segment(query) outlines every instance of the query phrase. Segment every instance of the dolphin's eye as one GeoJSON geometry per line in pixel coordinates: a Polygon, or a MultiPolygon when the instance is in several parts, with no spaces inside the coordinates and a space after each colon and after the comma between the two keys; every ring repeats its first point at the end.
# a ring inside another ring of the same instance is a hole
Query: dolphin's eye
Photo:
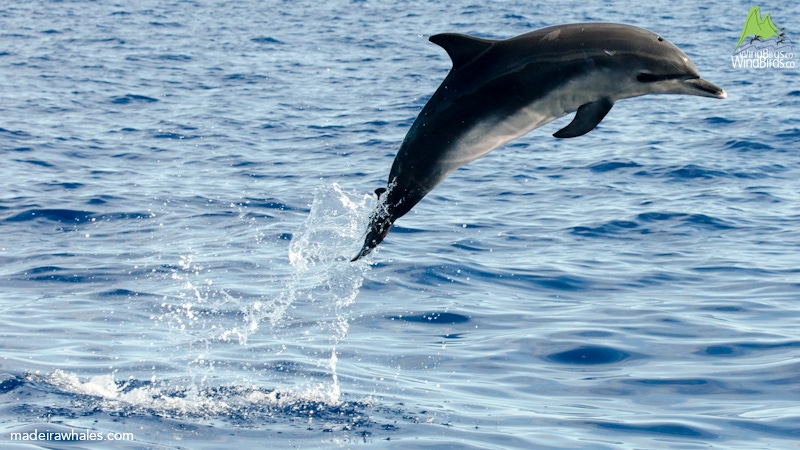
{"type": "Polygon", "coordinates": [[[657,76],[653,74],[645,72],[641,72],[637,77],[637,81],[644,83],[648,83],[658,81],[660,77],[657,76]]]}

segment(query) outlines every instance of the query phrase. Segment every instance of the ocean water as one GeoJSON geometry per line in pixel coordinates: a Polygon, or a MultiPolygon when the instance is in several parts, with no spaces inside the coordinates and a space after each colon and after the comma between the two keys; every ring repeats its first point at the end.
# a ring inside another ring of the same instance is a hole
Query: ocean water
{"type": "MultiPolygon", "coordinates": [[[[27,448],[117,448],[200,449],[269,446],[273,448],[605,448],[796,448],[800,437],[800,89],[797,69],[733,69],[730,59],[751,3],[535,2],[211,1],[40,1],[3,3],[0,12],[0,446],[27,448]],[[406,130],[451,67],[446,53],[426,38],[444,31],[501,39],[553,24],[582,21],[624,22],[656,31],[688,53],[704,77],[728,91],[727,100],[656,95],[620,101],[596,130],[575,140],[551,138],[569,119],[558,120],[458,170],[397,223],[377,252],[356,264],[345,261],[359,249],[367,218],[406,130]]],[[[794,40],[800,31],[798,4],[775,2],[759,5],[794,40]]]]}

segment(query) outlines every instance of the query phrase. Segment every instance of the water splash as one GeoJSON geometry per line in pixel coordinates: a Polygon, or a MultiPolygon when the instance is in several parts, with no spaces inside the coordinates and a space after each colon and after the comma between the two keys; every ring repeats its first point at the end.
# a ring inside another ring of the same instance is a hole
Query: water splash
{"type": "MultiPolygon", "coordinates": [[[[315,197],[308,217],[293,236],[289,249],[289,261],[296,271],[279,297],[274,302],[274,307],[266,316],[274,326],[279,325],[289,307],[302,295],[312,296],[316,300],[334,305],[338,310],[349,305],[354,300],[363,281],[363,275],[370,265],[364,263],[348,263],[351,258],[358,250],[366,225],[365,218],[371,209],[373,199],[370,195],[359,196],[345,192],[335,183],[330,186],[323,186],[315,190],[315,197]]],[[[339,341],[346,335],[346,323],[338,323],[339,341]]]]}
{"type": "MultiPolygon", "coordinates": [[[[165,298],[163,305],[164,313],[156,318],[172,330],[176,358],[185,358],[193,379],[202,384],[209,377],[219,377],[225,369],[214,365],[218,352],[231,351],[230,343],[246,346],[250,343],[265,351],[258,356],[260,364],[281,358],[299,367],[293,377],[282,380],[294,386],[280,388],[292,391],[294,396],[307,398],[333,405],[339,404],[341,393],[337,371],[337,347],[347,335],[349,327],[348,309],[357,297],[365,273],[370,267],[366,261],[350,262],[350,258],[358,251],[366,225],[366,218],[374,203],[372,196],[347,193],[337,183],[317,188],[307,217],[295,233],[289,246],[288,258],[294,272],[279,281],[283,285],[278,296],[273,298],[240,298],[213,284],[213,273],[206,269],[202,256],[193,252],[182,256],[170,276],[181,285],[179,294],[173,298],[165,298]]],[[[261,373],[259,378],[274,378],[276,373],[261,373]]]]}
{"type": "Polygon", "coordinates": [[[283,285],[277,297],[247,296],[214,284],[216,264],[202,251],[185,250],[176,263],[156,275],[176,289],[176,293],[164,295],[151,320],[167,334],[163,349],[170,352],[173,365],[169,373],[153,366],[149,380],[138,375],[125,380],[116,379],[118,372],[81,379],[79,374],[59,369],[44,377],[34,376],[29,381],[43,382],[65,392],[90,397],[101,410],[176,416],[183,415],[209,417],[262,412],[268,415],[283,408],[317,414],[321,411],[334,411],[344,406],[337,370],[338,359],[337,348],[346,337],[349,329],[348,309],[355,301],[369,265],[368,260],[349,261],[360,247],[368,215],[374,203],[372,196],[345,192],[338,184],[316,188],[308,217],[294,234],[287,254],[293,272],[279,281],[283,285]]]}
{"type": "Polygon", "coordinates": [[[325,329],[329,337],[330,357],[327,362],[332,379],[327,402],[331,404],[339,404],[340,389],[336,367],[338,361],[336,347],[347,335],[349,324],[346,310],[354,301],[363,282],[363,276],[370,264],[364,262],[350,262],[351,256],[357,252],[366,226],[365,220],[374,203],[372,196],[345,193],[338,184],[317,188],[309,216],[294,235],[289,248],[289,260],[295,271],[279,298],[274,302],[274,308],[266,315],[275,330],[283,325],[288,309],[300,299],[305,306],[318,306],[309,308],[305,312],[316,311],[318,325],[325,329]]]}

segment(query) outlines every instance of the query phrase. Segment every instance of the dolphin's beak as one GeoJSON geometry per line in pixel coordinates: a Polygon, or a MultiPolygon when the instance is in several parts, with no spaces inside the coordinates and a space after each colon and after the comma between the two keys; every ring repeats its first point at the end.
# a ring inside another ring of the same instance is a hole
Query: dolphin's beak
{"type": "Polygon", "coordinates": [[[701,78],[692,78],[681,81],[687,89],[687,94],[708,97],[723,99],[727,98],[727,93],[721,88],[701,78]]]}

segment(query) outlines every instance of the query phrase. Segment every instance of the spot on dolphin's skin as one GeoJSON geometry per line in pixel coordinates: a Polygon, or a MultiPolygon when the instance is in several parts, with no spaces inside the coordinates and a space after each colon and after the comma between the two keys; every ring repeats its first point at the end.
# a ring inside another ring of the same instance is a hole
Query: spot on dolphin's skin
{"type": "Polygon", "coordinates": [[[615,348],[599,346],[581,346],[573,349],[547,355],[546,359],[560,364],[583,365],[601,365],[619,363],[633,356],[629,353],[615,348]]]}
{"type": "Polygon", "coordinates": [[[561,32],[560,28],[555,30],[553,31],[544,36],[545,37],[541,40],[553,41],[557,39],[561,32]]]}

